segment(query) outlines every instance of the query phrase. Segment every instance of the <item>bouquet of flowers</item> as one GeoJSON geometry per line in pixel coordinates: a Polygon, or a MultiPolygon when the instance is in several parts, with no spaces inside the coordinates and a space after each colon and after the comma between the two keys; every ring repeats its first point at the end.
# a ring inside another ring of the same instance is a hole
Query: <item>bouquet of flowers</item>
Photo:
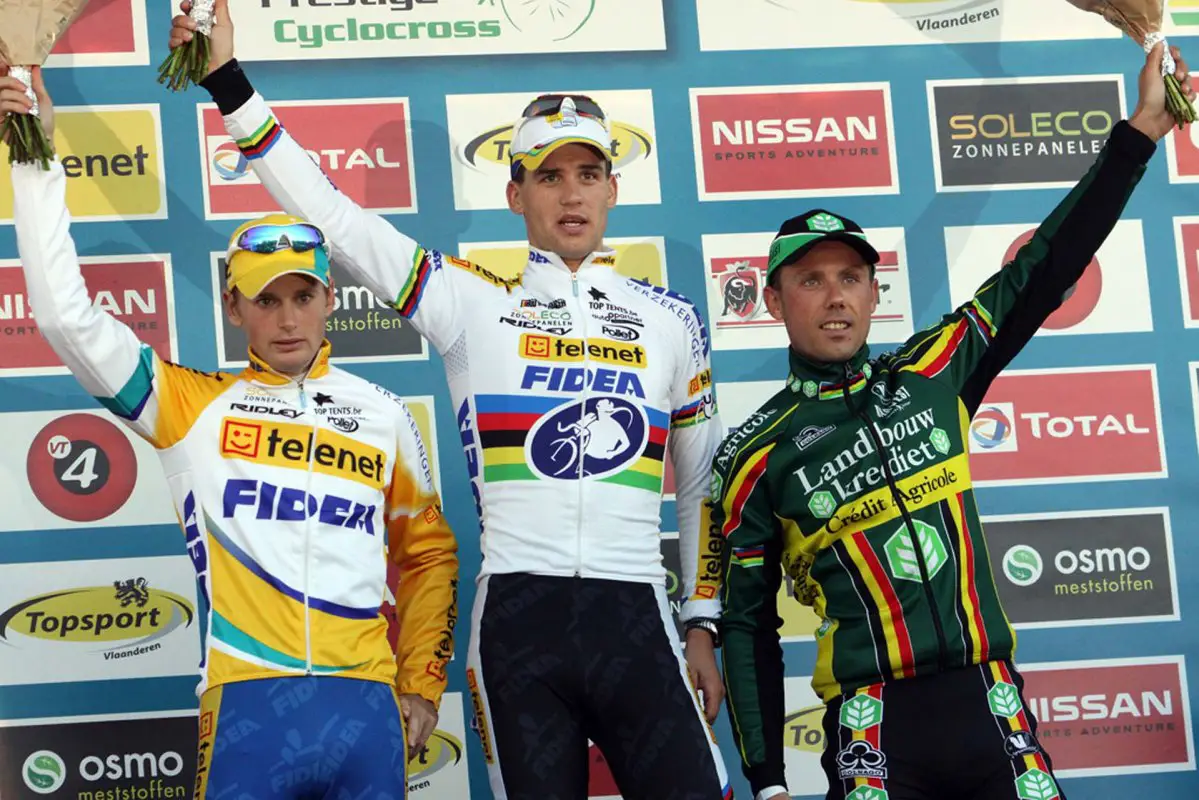
{"type": "Polygon", "coordinates": [[[54,148],[41,123],[37,99],[32,86],[32,67],[42,65],[60,38],[82,12],[89,0],[4,0],[0,5],[0,61],[9,67],[9,74],[24,84],[34,107],[29,114],[10,113],[0,125],[0,137],[7,136],[9,141],[9,162],[23,164],[40,162],[43,169],[49,169],[49,160],[54,156],[54,148]]]}
{"type": "MultiPolygon", "coordinates": [[[[1162,26],[1164,14],[1164,0],[1066,0],[1073,5],[1085,11],[1098,14],[1131,37],[1148,53],[1160,42],[1165,42],[1162,26]]],[[[1167,44],[1164,49],[1162,71],[1167,93],[1167,107],[1177,122],[1179,128],[1196,120],[1196,110],[1180,88],[1180,83],[1175,75],[1176,65],[1167,44]]]]}
{"type": "Polygon", "coordinates": [[[189,83],[199,83],[207,76],[210,57],[210,36],[215,18],[215,0],[192,0],[188,15],[198,26],[192,39],[174,48],[160,66],[159,84],[168,83],[172,92],[186,89],[189,83]]]}

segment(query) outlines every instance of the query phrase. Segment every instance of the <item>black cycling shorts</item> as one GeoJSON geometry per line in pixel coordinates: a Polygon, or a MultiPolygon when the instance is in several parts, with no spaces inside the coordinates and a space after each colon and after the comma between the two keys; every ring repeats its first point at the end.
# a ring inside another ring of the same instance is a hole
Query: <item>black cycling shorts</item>
{"type": "Polygon", "coordinates": [[[902,679],[865,688],[831,701],[824,715],[825,750],[821,762],[830,784],[827,800],[1065,800],[1047,752],[1040,747],[1036,737],[1036,722],[1023,697],[1023,679],[1008,661],[999,661],[928,676],[902,679]]]}
{"type": "Polygon", "coordinates": [[[467,675],[491,787],[497,800],[587,800],[590,740],[600,749],[625,800],[728,800],[732,790],[712,731],[704,717],[686,667],[664,587],[629,582],[510,574],[488,576],[481,582],[473,611],[467,675]]]}

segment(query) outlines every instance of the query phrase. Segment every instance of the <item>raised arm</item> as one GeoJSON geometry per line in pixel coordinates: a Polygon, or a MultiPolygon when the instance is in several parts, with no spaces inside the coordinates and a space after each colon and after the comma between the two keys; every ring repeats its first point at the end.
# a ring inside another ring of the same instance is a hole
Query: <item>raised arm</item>
{"type": "MultiPolygon", "coordinates": [[[[1165,109],[1164,86],[1159,69],[1161,46],[1148,56],[1140,77],[1139,105],[1130,119],[1116,124],[1093,166],[1041,224],[1030,241],[1018,250],[1014,258],[981,286],[971,298],[934,325],[914,336],[897,353],[896,367],[942,380],[954,388],[971,414],[976,410],[996,376],[1011,362],[1053,312],[1059,308],[1067,291],[1080,279],[1089,263],[1119,220],[1159,141],[1172,128],[1173,118],[1165,109]]],[[[1175,50],[1185,91],[1193,96],[1185,64],[1175,50]]]]}
{"type": "MultiPolygon", "coordinates": [[[[130,329],[110,315],[94,307],[85,285],[70,229],[70,220],[65,198],[66,176],[61,162],[55,159],[47,172],[38,165],[14,164],[12,173],[16,238],[29,300],[40,332],[83,388],[135,432],[160,449],[171,446],[181,438],[202,407],[226,388],[229,382],[225,375],[200,373],[164,361],[130,329]]],[[[44,126],[52,137],[54,109],[41,81],[40,69],[34,69],[34,81],[44,126]]],[[[9,77],[0,78],[0,112],[23,96],[24,88],[9,77]]]]}
{"type": "MultiPolygon", "coordinates": [[[[280,123],[234,57],[233,26],[226,0],[218,0],[210,47],[210,73],[200,85],[209,92],[223,116],[227,130],[267,191],[286,213],[302,217],[321,228],[331,243],[334,267],[344,269],[405,318],[442,353],[454,343],[461,330],[462,287],[483,288],[454,274],[459,270],[444,270],[452,263],[440,253],[427,250],[378,215],[367,211],[341,192],[280,123]]],[[[191,36],[194,23],[184,14],[173,20],[171,47],[191,36]]],[[[181,6],[186,11],[191,5],[185,2],[181,6]]]]}

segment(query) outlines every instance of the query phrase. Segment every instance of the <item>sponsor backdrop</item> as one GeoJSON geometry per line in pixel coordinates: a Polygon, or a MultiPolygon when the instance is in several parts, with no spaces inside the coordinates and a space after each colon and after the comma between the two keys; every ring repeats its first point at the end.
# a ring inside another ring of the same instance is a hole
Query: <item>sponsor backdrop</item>
{"type": "MultiPolygon", "coordinates": [[[[236,3],[239,54],[282,122],[348,195],[422,241],[511,276],[523,263],[523,224],[504,207],[505,159],[515,115],[535,93],[585,90],[611,114],[622,195],[609,225],[621,272],[681,291],[697,303],[712,335],[717,398],[726,429],[740,423],[785,380],[785,332],[763,304],[764,261],[772,233],[784,218],[821,205],[859,220],[881,251],[881,297],[870,344],[882,351],[936,320],[1002,265],[1095,158],[1113,124],[1134,107],[1140,51],[1113,28],[1059,0],[410,0],[236,3]]],[[[968,433],[995,580],[1018,635],[1029,700],[1071,798],[1190,797],[1199,793],[1192,728],[1199,641],[1199,493],[1199,215],[1199,129],[1168,136],[1121,221],[1062,305],[988,393],[968,433]]],[[[5,798],[186,797],[196,770],[196,666],[200,629],[193,571],[156,456],[81,391],[40,336],[23,290],[7,188],[0,190],[0,691],[0,794],[5,798]]],[[[240,368],[245,343],[214,306],[226,237],[242,220],[277,208],[232,143],[203,90],[172,95],[154,81],[173,8],[167,0],[96,0],[52,53],[46,78],[60,108],[56,142],[70,177],[67,194],[85,277],[95,304],[130,326],[161,355],[203,370],[240,368]]],[[[478,524],[440,359],[412,328],[342,273],[328,332],[339,364],[409,399],[429,447],[448,517],[461,539],[463,621],[479,567],[478,524]]],[[[809,685],[818,619],[783,587],[779,599],[787,672],[785,739],[789,787],[797,796],[823,796],[821,706],[809,685]]],[[[454,659],[438,732],[411,765],[412,796],[452,800],[490,797],[461,658],[454,659]]],[[[1199,1],[1167,0],[1167,33],[1199,64],[1199,1]]],[[[663,554],[676,607],[681,589],[673,478],[668,468],[663,499],[663,554]]],[[[716,727],[738,797],[748,798],[724,713],[716,727]]],[[[593,751],[592,798],[617,795],[600,753],[593,751]]],[[[286,748],[269,767],[285,779],[296,752],[286,748]]],[[[0,185],[7,187],[7,155],[0,152],[0,185]]]]}

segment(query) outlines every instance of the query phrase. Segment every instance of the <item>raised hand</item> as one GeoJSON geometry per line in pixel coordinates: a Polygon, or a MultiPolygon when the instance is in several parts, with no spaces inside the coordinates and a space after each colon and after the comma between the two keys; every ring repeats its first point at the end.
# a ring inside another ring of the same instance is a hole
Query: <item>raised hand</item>
{"type": "MultiPolygon", "coordinates": [[[[218,69],[234,58],[234,31],[227,0],[215,0],[213,11],[213,26],[208,38],[208,63],[204,77],[218,69]]],[[[182,13],[172,18],[172,27],[170,33],[169,46],[173,54],[179,48],[194,40],[198,25],[188,15],[192,8],[191,0],[183,0],[179,6],[182,13]]]]}
{"type": "MultiPolygon", "coordinates": [[[[1164,44],[1160,43],[1148,54],[1138,79],[1138,103],[1129,121],[1131,125],[1156,142],[1167,134],[1178,124],[1167,104],[1167,88],[1161,72],[1164,44]]],[[[1190,81],[1189,69],[1177,47],[1171,47],[1170,51],[1176,63],[1175,75],[1185,98],[1193,102],[1197,95],[1190,81]]]]}

